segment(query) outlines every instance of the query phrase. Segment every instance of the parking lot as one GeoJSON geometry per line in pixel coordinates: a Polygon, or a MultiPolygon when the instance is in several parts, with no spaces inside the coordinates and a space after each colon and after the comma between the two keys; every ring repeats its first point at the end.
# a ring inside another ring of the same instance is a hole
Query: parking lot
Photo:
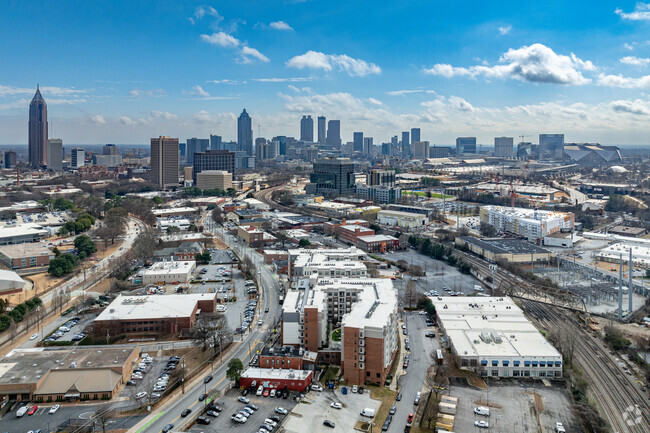
{"type": "MultiPolygon", "coordinates": [[[[231,421],[231,416],[244,408],[247,404],[236,400],[242,393],[236,389],[230,389],[226,395],[217,400],[216,404],[224,408],[218,417],[208,417],[211,421],[209,425],[203,425],[195,424],[190,431],[196,433],[202,432],[207,433],[219,433],[227,431],[251,432],[257,431],[264,420],[272,416],[278,416],[283,424],[286,416],[274,412],[275,407],[281,407],[285,409],[289,412],[296,406],[296,402],[291,398],[284,399],[258,396],[250,394],[246,396],[252,404],[256,405],[258,408],[248,419],[245,423],[242,424],[231,421]]],[[[277,426],[274,431],[278,430],[277,426]]]]}
{"type": "Polygon", "coordinates": [[[474,424],[476,420],[488,421],[490,430],[505,433],[515,433],[540,431],[545,432],[554,431],[555,422],[562,422],[567,431],[582,431],[580,425],[573,415],[569,396],[561,386],[545,386],[540,383],[531,383],[512,380],[501,381],[494,383],[490,381],[488,391],[473,388],[454,386],[451,390],[451,395],[458,397],[458,401],[454,431],[467,432],[479,430],[474,424]],[[474,414],[474,408],[486,402],[490,402],[490,413],[489,417],[474,414]],[[539,414],[539,426],[537,420],[537,414],[539,414]]]}
{"type": "Polygon", "coordinates": [[[351,393],[349,387],[347,395],[342,394],[342,388],[334,390],[326,390],[322,392],[310,392],[305,398],[306,404],[298,404],[289,415],[284,426],[287,433],[348,432],[353,432],[357,421],[371,421],[372,419],[359,415],[364,408],[370,408],[378,411],[381,401],[371,399],[370,393],[366,391],[361,395],[351,393]],[[340,409],[331,408],[332,402],[339,402],[344,406],[340,409]],[[323,425],[324,420],[334,421],[334,428],[323,425]]]}
{"type": "MultiPolygon", "coordinates": [[[[169,356],[162,356],[158,357],[155,353],[148,353],[151,359],[151,363],[147,365],[142,374],[142,379],[133,379],[129,381],[120,394],[120,397],[127,397],[129,402],[127,406],[137,407],[147,403],[156,402],[158,398],[155,393],[163,395],[164,391],[154,391],[153,389],[170,358],[169,356]],[[137,397],[140,393],[147,393],[142,397],[137,397]]],[[[137,360],[142,363],[143,356],[137,360]]],[[[168,389],[173,383],[169,382],[168,389]]],[[[171,375],[170,371],[168,374],[171,375]]]]}

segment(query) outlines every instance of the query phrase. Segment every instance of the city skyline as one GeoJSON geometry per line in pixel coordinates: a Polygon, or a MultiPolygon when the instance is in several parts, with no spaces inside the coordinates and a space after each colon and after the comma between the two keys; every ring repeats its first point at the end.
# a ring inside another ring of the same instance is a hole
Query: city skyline
{"type": "Polygon", "coordinates": [[[0,30],[0,34],[13,42],[3,53],[6,65],[0,84],[0,144],[27,144],[24,114],[38,82],[49,106],[50,134],[72,144],[147,143],[151,136],[206,137],[213,133],[227,140],[237,140],[236,118],[245,106],[253,119],[253,137],[298,136],[301,115],[340,120],[342,142],[352,141],[352,132],[361,130],[379,144],[418,125],[422,140],[450,145],[460,136],[476,136],[479,143],[492,143],[493,137],[563,133],[567,142],[597,141],[606,144],[648,144],[650,105],[646,92],[650,85],[650,44],[644,39],[650,20],[650,5],[628,1],[537,4],[467,2],[439,5],[423,1],[383,5],[377,9],[343,2],[267,2],[248,8],[225,2],[162,2],[152,11],[149,6],[117,3],[102,10],[91,4],[70,1],[55,4],[41,3],[39,16],[34,17],[29,6],[18,1],[4,6],[11,19],[0,30]],[[39,69],[23,70],[28,57],[37,51],[48,66],[46,75],[39,69]],[[151,74],[150,63],[161,60],[178,65],[151,74]],[[185,64],[201,65],[193,68],[180,68],[185,64]],[[133,18],[122,20],[125,10],[133,18]]]}

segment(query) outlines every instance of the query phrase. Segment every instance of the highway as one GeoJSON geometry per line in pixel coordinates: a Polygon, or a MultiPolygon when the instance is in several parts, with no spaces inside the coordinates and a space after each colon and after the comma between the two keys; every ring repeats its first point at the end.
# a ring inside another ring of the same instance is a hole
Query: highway
{"type": "MultiPolygon", "coordinates": [[[[183,430],[193,417],[181,418],[180,413],[187,408],[191,409],[194,415],[208,401],[198,402],[199,396],[205,392],[212,394],[216,392],[222,392],[231,386],[231,382],[226,376],[227,364],[230,359],[237,358],[241,359],[245,367],[252,357],[263,345],[264,340],[274,328],[279,319],[278,291],[280,287],[275,275],[256,252],[242,245],[238,245],[234,237],[217,229],[216,225],[209,214],[204,216],[205,225],[215,236],[223,241],[241,257],[248,255],[253,262],[257,271],[262,294],[260,301],[259,314],[263,315],[263,326],[255,327],[242,336],[243,341],[235,341],[227,353],[228,357],[211,372],[207,372],[196,379],[191,388],[186,387],[185,395],[179,390],[160,407],[155,409],[151,414],[136,426],[130,429],[129,433],[159,432],[168,424],[174,424],[174,430],[183,430]],[[214,378],[206,387],[202,379],[208,374],[212,374],[214,378]],[[267,306],[270,312],[262,313],[267,306]]],[[[227,408],[222,416],[229,416],[227,408]]]]}

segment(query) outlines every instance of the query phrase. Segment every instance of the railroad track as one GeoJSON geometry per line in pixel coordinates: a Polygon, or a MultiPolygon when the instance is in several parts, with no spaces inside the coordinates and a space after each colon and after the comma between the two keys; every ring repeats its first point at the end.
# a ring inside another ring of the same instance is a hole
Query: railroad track
{"type": "Polygon", "coordinates": [[[650,406],[646,397],[632,376],[628,376],[609,354],[605,348],[595,342],[591,334],[585,331],[581,322],[570,312],[564,309],[546,304],[522,299],[521,303],[527,313],[531,316],[542,326],[549,330],[560,328],[569,328],[570,332],[575,333],[575,341],[574,362],[588,380],[601,408],[615,433],[646,433],[650,431],[650,406]]]}

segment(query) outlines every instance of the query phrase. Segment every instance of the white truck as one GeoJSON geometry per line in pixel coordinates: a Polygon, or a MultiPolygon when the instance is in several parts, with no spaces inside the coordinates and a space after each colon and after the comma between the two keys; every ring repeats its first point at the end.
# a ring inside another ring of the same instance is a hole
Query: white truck
{"type": "Polygon", "coordinates": [[[561,422],[556,422],[556,426],[555,429],[556,433],[566,433],[566,431],[561,422]]]}
{"type": "Polygon", "coordinates": [[[360,415],[366,417],[373,418],[375,415],[375,409],[369,408],[365,408],[361,411],[360,415]]]}

